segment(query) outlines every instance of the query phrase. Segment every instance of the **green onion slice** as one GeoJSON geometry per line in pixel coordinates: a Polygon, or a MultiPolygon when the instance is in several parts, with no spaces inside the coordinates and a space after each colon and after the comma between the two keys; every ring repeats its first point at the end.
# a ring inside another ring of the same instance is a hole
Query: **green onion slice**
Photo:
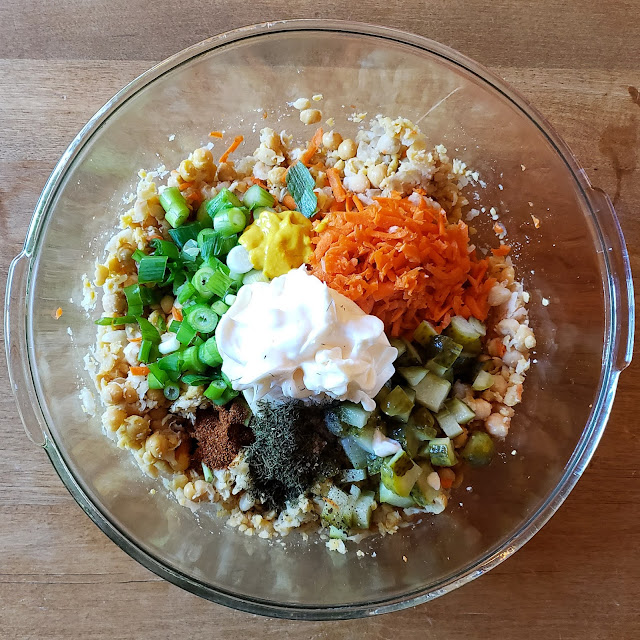
{"type": "Polygon", "coordinates": [[[168,260],[168,256],[145,256],[139,261],[138,274],[138,282],[142,284],[145,283],[161,283],[164,279],[168,260]]]}
{"type": "Polygon", "coordinates": [[[204,304],[197,304],[187,309],[186,311],[189,324],[198,332],[203,333],[210,333],[214,331],[219,319],[218,315],[208,306],[204,304]]]}
{"type": "Polygon", "coordinates": [[[267,191],[257,184],[256,184],[248,188],[243,197],[243,205],[251,209],[258,207],[273,207],[275,203],[275,198],[267,191]]]}

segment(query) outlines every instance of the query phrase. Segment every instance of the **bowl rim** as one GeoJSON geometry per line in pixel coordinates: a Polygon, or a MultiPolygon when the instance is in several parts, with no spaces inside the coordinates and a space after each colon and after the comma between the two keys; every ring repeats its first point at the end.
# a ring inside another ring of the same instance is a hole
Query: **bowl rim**
{"type": "MultiPolygon", "coordinates": [[[[424,37],[392,28],[350,21],[306,19],[277,21],[247,26],[220,34],[193,45],[157,64],[126,85],[89,120],[62,155],[47,182],[37,203],[22,252],[12,265],[8,282],[8,292],[17,262],[36,258],[40,239],[65,176],[82,150],[113,113],[159,77],[198,57],[229,44],[287,32],[321,32],[357,35],[408,45],[441,59],[471,74],[488,89],[499,93],[534,124],[563,161],[575,181],[578,193],[591,215],[596,236],[603,248],[604,271],[610,277],[603,279],[605,313],[603,359],[598,395],[587,423],[558,483],[537,510],[526,519],[517,530],[487,551],[472,565],[462,569],[439,583],[407,592],[401,596],[337,606],[302,605],[257,599],[217,587],[211,587],[158,559],[154,554],[131,541],[111,518],[92,501],[47,428],[43,427],[45,449],[62,481],[81,507],[105,534],[134,559],[158,575],[194,594],[246,612],[283,618],[316,620],[356,618],[400,610],[429,601],[467,583],[498,565],[520,548],[547,522],[564,501],[587,466],[603,433],[611,409],[620,372],[629,361],[633,343],[633,294],[629,263],[618,221],[611,206],[603,212],[601,200],[569,148],[544,118],[516,90],[478,63],[451,48],[424,37]],[[612,241],[611,224],[622,240],[624,274],[612,261],[608,248],[612,241]],[[619,302],[620,287],[626,287],[627,306],[619,302]],[[625,354],[621,367],[621,350],[625,354]]],[[[33,399],[42,413],[38,417],[41,425],[46,425],[46,404],[37,391],[29,350],[22,349],[22,356],[28,357],[33,399]]],[[[13,390],[15,354],[10,352],[7,339],[7,354],[13,390]]],[[[7,303],[5,309],[5,337],[11,329],[7,303]]],[[[33,336],[31,317],[27,313],[26,336],[33,336]]],[[[27,299],[30,288],[28,278],[22,296],[27,299]]]]}

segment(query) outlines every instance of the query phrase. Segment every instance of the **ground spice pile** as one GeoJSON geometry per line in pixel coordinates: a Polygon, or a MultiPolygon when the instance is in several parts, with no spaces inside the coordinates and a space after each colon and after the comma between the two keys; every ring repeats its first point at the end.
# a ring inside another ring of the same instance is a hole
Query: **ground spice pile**
{"type": "Polygon", "coordinates": [[[267,508],[283,509],[287,500],[291,500],[306,492],[318,480],[333,476],[340,469],[343,455],[336,437],[328,431],[325,425],[326,406],[305,405],[301,402],[260,403],[250,425],[256,439],[248,448],[246,454],[252,484],[251,493],[262,501],[267,508]]]}
{"type": "Polygon", "coordinates": [[[192,464],[204,463],[211,469],[220,469],[227,468],[235,458],[241,449],[253,442],[252,430],[245,426],[245,422],[249,415],[249,410],[243,402],[235,401],[228,408],[215,406],[210,409],[198,412],[195,423],[191,429],[191,434],[197,446],[192,455],[192,464]]]}

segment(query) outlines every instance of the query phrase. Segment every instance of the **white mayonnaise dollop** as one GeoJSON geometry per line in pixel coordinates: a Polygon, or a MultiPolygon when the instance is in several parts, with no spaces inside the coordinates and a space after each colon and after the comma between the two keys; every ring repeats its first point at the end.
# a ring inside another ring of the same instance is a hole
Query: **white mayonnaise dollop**
{"type": "Polygon", "coordinates": [[[332,398],[360,403],[369,411],[376,407],[373,398],[394,372],[393,364],[398,351],[388,343],[381,320],[365,313],[352,301],[330,288],[314,276],[307,274],[304,266],[265,283],[253,283],[241,287],[231,308],[222,317],[215,332],[218,348],[223,359],[222,370],[228,377],[236,390],[251,390],[254,401],[267,395],[304,399],[323,394],[332,398]]]}

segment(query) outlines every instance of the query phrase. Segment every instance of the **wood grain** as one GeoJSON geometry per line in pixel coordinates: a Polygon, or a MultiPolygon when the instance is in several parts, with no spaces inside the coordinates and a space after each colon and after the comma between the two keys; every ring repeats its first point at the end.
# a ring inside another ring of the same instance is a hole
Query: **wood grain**
{"type": "MultiPolygon", "coordinates": [[[[157,60],[217,32],[268,19],[318,16],[364,20],[411,30],[454,47],[486,64],[521,91],[551,122],[571,146],[593,182],[606,190],[615,200],[636,272],[640,271],[640,166],[640,107],[637,90],[640,86],[640,1],[605,3],[588,0],[520,2],[516,0],[411,2],[403,0],[381,3],[365,0],[355,6],[331,0],[322,3],[300,2],[295,10],[280,0],[245,3],[196,0],[179,6],[164,1],[82,0],[4,0],[0,7],[0,276],[5,280],[9,261],[20,249],[37,196],[60,154],[89,117],[117,90],[157,60]]],[[[630,639],[640,637],[640,504],[639,449],[634,418],[640,397],[640,365],[632,365],[622,376],[615,407],[604,438],[587,472],[558,514],[526,547],[486,576],[434,602],[401,613],[355,622],[307,623],[270,620],[236,612],[199,599],[159,579],[126,556],[89,521],[64,488],[42,451],[31,445],[23,434],[4,370],[0,374],[4,394],[0,397],[0,432],[3,454],[0,460],[0,638],[180,638],[200,628],[213,638],[247,637],[336,640],[350,638],[531,638],[630,639]]]]}

